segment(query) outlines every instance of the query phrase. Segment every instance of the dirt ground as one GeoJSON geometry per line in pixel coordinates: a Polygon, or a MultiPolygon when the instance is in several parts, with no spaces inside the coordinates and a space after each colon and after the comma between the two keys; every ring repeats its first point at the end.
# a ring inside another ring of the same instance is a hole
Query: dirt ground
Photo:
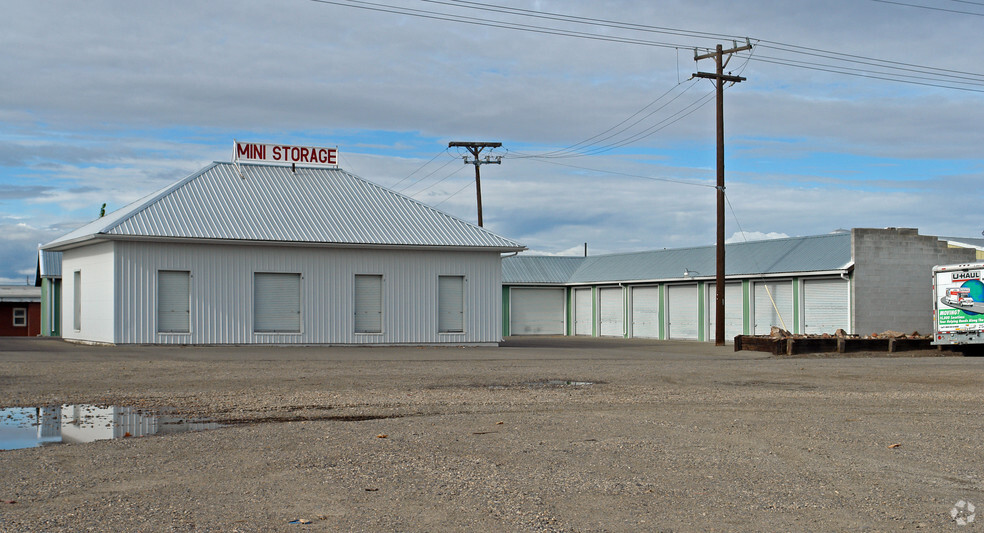
{"type": "Polygon", "coordinates": [[[970,502],[984,512],[984,357],[810,357],[789,359],[692,342],[565,338],[511,338],[498,348],[418,347],[88,347],[47,339],[0,339],[0,407],[94,404],[178,409],[229,424],[211,431],[0,451],[0,531],[932,531],[975,531],[984,527],[984,518],[961,527],[950,514],[958,502],[970,502]]]}

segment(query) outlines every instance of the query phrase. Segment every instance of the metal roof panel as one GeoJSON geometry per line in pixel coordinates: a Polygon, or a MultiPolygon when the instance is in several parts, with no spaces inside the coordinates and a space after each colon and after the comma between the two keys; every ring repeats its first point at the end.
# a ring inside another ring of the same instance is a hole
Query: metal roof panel
{"type": "MultiPolygon", "coordinates": [[[[851,266],[851,233],[836,233],[824,235],[778,239],[729,244],[725,247],[725,268],[727,276],[779,274],[783,273],[845,270],[851,266]]],[[[716,246],[698,247],[594,256],[581,259],[576,269],[567,279],[565,283],[586,283],[681,279],[687,271],[690,276],[704,278],[716,276],[716,246]]],[[[563,283],[557,279],[561,273],[552,269],[555,257],[517,256],[503,260],[503,283],[563,283]]]]}
{"type": "Polygon", "coordinates": [[[89,237],[152,237],[341,244],[489,248],[506,251],[523,250],[522,245],[339,169],[297,167],[296,172],[287,167],[241,164],[242,177],[232,163],[215,163],[201,171],[48,244],[45,248],[61,246],[89,237]]]}

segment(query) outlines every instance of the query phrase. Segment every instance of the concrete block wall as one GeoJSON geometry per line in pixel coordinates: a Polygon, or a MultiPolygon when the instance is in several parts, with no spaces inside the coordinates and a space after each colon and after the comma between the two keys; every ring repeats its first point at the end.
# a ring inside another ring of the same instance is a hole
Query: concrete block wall
{"type": "Polygon", "coordinates": [[[855,264],[852,276],[852,312],[854,332],[863,335],[891,330],[909,333],[916,331],[925,335],[932,331],[932,267],[939,264],[975,262],[976,251],[972,249],[949,248],[947,243],[933,236],[921,235],[914,228],[854,228],[852,232],[852,256],[855,264]]]}

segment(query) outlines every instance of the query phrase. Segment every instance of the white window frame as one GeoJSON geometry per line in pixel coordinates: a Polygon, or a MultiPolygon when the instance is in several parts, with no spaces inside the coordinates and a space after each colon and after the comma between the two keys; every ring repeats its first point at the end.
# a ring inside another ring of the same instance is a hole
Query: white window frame
{"type": "Polygon", "coordinates": [[[28,323],[28,308],[14,308],[12,311],[12,323],[13,327],[27,327],[28,323]]]}

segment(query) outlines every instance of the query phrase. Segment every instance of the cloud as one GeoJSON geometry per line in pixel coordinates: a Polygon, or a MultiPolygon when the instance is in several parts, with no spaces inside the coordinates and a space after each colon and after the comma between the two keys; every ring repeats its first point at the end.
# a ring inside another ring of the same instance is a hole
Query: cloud
{"type": "Polygon", "coordinates": [[[777,232],[772,232],[766,233],[754,231],[750,232],[745,232],[741,231],[735,233],[726,239],[726,243],[738,243],[752,241],[768,240],[772,239],[789,238],[788,234],[777,232]]]}

